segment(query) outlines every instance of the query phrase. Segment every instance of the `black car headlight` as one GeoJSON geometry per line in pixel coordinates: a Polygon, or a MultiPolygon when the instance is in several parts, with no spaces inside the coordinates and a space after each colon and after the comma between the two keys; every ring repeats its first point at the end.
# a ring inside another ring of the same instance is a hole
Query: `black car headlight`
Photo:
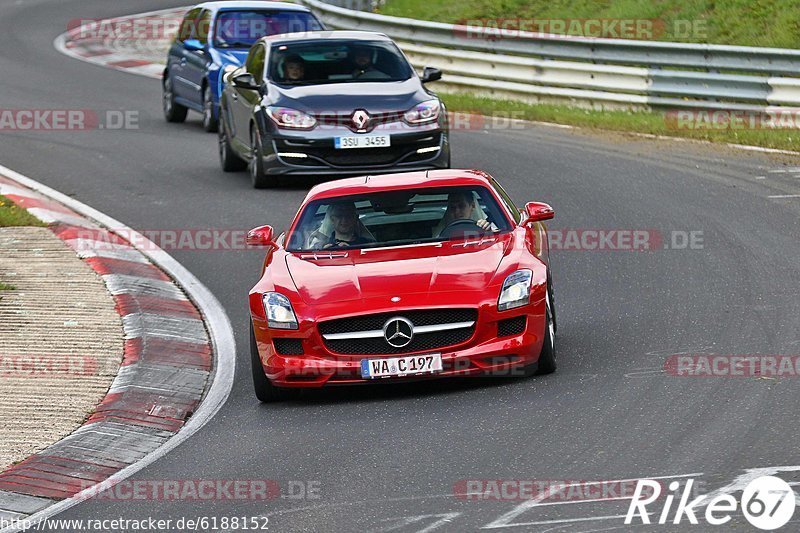
{"type": "Polygon", "coordinates": [[[270,106],[266,108],[267,113],[276,125],[281,128],[285,128],[301,130],[309,130],[314,128],[317,122],[314,117],[301,111],[285,107],[270,106]]]}
{"type": "Polygon", "coordinates": [[[404,115],[404,120],[411,125],[420,125],[436,121],[440,115],[441,105],[439,99],[431,99],[418,104],[409,110],[404,115]]]}
{"type": "Polygon", "coordinates": [[[532,271],[527,269],[520,269],[509,275],[504,281],[498,301],[498,310],[502,311],[516,308],[521,306],[526,305],[530,302],[530,290],[532,278],[532,271]]]}
{"type": "Polygon", "coordinates": [[[298,322],[289,299],[285,296],[279,293],[273,292],[268,292],[263,295],[263,303],[267,318],[269,327],[276,329],[298,329],[298,322]]]}

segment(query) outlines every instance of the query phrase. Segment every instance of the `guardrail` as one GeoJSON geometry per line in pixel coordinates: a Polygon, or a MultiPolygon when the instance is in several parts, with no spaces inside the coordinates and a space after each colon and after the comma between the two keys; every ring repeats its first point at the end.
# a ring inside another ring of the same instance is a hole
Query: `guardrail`
{"type": "Polygon", "coordinates": [[[448,90],[542,102],[568,103],[597,108],[630,108],[669,107],[761,111],[776,106],[800,106],[800,50],[575,37],[515,31],[514,38],[498,38],[496,30],[380,15],[366,11],[375,9],[380,0],[331,0],[352,9],[317,0],[297,0],[315,11],[330,28],[381,32],[396,40],[415,67],[432,66],[443,69],[445,75],[437,87],[448,90]]]}

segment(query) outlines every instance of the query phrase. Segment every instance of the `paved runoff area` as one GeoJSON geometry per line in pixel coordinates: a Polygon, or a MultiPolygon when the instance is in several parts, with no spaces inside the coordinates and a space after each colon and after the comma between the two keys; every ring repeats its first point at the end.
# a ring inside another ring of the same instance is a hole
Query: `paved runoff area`
{"type": "Polygon", "coordinates": [[[0,294],[0,399],[0,471],[72,433],[81,425],[106,394],[120,367],[124,345],[122,323],[111,295],[107,292],[100,276],[76,256],[75,252],[49,229],[40,227],[0,228],[0,280],[15,287],[0,294]]]}

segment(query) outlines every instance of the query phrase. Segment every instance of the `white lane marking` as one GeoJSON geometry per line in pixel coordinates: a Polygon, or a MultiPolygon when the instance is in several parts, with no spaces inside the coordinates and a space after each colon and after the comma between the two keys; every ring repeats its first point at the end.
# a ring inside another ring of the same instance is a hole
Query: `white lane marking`
{"type": "Polygon", "coordinates": [[[769,170],[768,173],[793,173],[800,172],[800,168],[790,168],[788,169],[779,169],[769,170]]]}
{"type": "Polygon", "coordinates": [[[661,375],[665,373],[664,367],[659,367],[651,369],[645,369],[624,374],[623,377],[627,378],[642,377],[647,377],[661,375]]]}
{"type": "MultiPolygon", "coordinates": [[[[129,241],[136,248],[175,280],[200,310],[206,321],[215,357],[211,386],[194,414],[178,432],[161,446],[137,462],[127,467],[102,483],[115,484],[133,475],[156,461],[187,440],[209,422],[226,402],[232,389],[235,370],[236,351],[234,335],[230,321],[223,307],[209,289],[181,264],[147,238],[120,222],[97,210],[26,176],[0,165],[0,173],[46,196],[99,223],[110,231],[129,241]]],[[[38,524],[74,506],[95,493],[99,484],[88,488],[69,499],[59,502],[32,515],[27,519],[34,524],[38,524]]],[[[16,533],[21,527],[4,528],[0,533],[16,533]]]]}
{"type": "Polygon", "coordinates": [[[766,179],[766,176],[756,176],[755,179],[758,180],[762,180],[766,179]]]}
{"type": "MultiPolygon", "coordinates": [[[[511,524],[501,527],[533,526],[540,525],[569,524],[592,521],[610,520],[615,519],[626,518],[626,515],[607,515],[605,516],[587,517],[568,519],[557,519],[551,520],[511,524]]],[[[486,529],[490,526],[485,526],[480,529],[486,529]]]]}
{"type": "Polygon", "coordinates": [[[800,198],[800,194],[788,194],[786,195],[772,195],[768,196],[768,198],[773,199],[781,199],[796,198],[800,198]]]}
{"type": "Polygon", "coordinates": [[[429,533],[450,522],[455,518],[463,514],[459,512],[448,513],[421,515],[403,517],[387,518],[380,521],[385,522],[396,521],[397,523],[382,529],[375,530],[371,530],[372,533],[384,533],[398,530],[410,525],[419,523],[426,519],[433,518],[439,518],[422,529],[416,531],[416,533],[429,533]]]}
{"type": "MultiPolygon", "coordinates": [[[[510,523],[520,515],[534,507],[541,506],[541,502],[549,497],[549,493],[546,490],[543,494],[531,500],[525,501],[521,503],[489,524],[481,527],[481,529],[497,529],[509,527],[513,527],[535,525],[541,525],[547,523],[559,523],[557,522],[532,522],[510,523]]],[[[602,483],[619,483],[637,481],[640,479],[650,479],[654,480],[663,479],[673,479],[697,477],[702,476],[704,473],[693,473],[691,474],[637,478],[617,480],[607,480],[602,483]]],[[[564,488],[576,486],[583,486],[594,482],[583,482],[563,485],[564,488]]],[[[578,504],[583,502],[579,500],[574,502],[563,502],[565,503],[578,504]]]]}
{"type": "Polygon", "coordinates": [[[718,496],[725,494],[731,494],[744,491],[749,484],[756,479],[762,476],[776,476],[780,473],[785,472],[800,472],[800,466],[780,466],[776,467],[772,467],[748,469],[742,474],[738,476],[730,483],[708,494],[706,494],[701,502],[711,501],[718,496]]]}

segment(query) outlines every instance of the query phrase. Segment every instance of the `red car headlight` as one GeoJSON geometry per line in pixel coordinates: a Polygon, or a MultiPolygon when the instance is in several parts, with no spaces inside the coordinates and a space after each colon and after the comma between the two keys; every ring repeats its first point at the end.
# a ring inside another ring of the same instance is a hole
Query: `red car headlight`
{"type": "Polygon", "coordinates": [[[512,273],[505,279],[498,301],[498,310],[502,311],[511,309],[526,305],[530,302],[530,290],[532,278],[532,271],[527,269],[521,269],[512,273]]]}
{"type": "Polygon", "coordinates": [[[289,299],[285,296],[279,293],[273,292],[268,292],[263,295],[263,303],[268,322],[268,327],[276,329],[287,329],[298,330],[298,322],[289,299]]]}

